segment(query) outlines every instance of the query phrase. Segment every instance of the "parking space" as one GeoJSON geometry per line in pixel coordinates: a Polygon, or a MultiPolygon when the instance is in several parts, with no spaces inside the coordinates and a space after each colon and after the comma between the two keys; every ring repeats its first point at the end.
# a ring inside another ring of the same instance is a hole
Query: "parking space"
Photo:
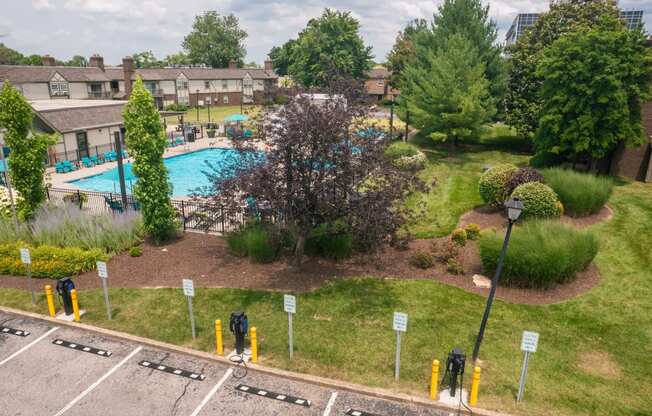
{"type": "Polygon", "coordinates": [[[26,337],[0,332],[0,407],[2,415],[100,416],[163,415],[205,416],[216,415],[245,416],[273,415],[284,416],[336,415],[367,416],[442,416],[448,413],[410,404],[394,402],[261,373],[251,370],[241,378],[236,378],[241,372],[228,365],[146,347],[66,326],[57,327],[46,322],[0,312],[0,326],[30,332],[26,337]]]}

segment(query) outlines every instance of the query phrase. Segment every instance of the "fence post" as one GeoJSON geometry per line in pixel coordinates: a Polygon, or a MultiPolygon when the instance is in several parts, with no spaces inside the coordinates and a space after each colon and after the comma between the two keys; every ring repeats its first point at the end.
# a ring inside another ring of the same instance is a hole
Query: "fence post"
{"type": "Polygon", "coordinates": [[[183,199],[181,202],[182,213],[183,223],[183,229],[185,232],[186,228],[186,221],[185,208],[185,204],[183,199]]]}
{"type": "Polygon", "coordinates": [[[221,232],[224,233],[225,231],[224,211],[224,207],[222,206],[220,207],[221,225],[221,232]]]}
{"type": "Polygon", "coordinates": [[[80,190],[77,190],[77,195],[79,206],[80,211],[82,208],[82,199],[80,190]]]}
{"type": "Polygon", "coordinates": [[[50,194],[49,187],[46,186],[45,189],[46,193],[46,197],[49,202],[50,200],[50,194]]]}

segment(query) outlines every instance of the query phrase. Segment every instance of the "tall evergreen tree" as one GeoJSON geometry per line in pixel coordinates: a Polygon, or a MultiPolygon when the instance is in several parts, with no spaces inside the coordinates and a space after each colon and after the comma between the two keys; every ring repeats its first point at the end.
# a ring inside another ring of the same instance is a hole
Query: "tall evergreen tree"
{"type": "Polygon", "coordinates": [[[468,39],[460,34],[453,34],[436,51],[429,51],[425,57],[421,57],[422,63],[418,65],[408,65],[405,71],[405,81],[402,85],[400,100],[402,104],[398,109],[400,116],[405,119],[405,108],[410,114],[410,122],[435,140],[442,141],[451,140],[454,144],[476,134],[481,126],[495,113],[495,107],[490,96],[489,83],[485,76],[485,65],[478,51],[468,39]]]}
{"type": "Polygon", "coordinates": [[[134,193],[142,208],[143,221],[146,232],[157,242],[164,241],[176,233],[175,213],[170,201],[170,197],[172,190],[168,178],[168,173],[162,158],[166,145],[166,139],[161,120],[151,95],[145,88],[139,76],[134,85],[130,98],[123,112],[124,123],[126,131],[125,139],[128,149],[134,158],[133,165],[133,171],[139,179],[134,187],[134,193]]]}

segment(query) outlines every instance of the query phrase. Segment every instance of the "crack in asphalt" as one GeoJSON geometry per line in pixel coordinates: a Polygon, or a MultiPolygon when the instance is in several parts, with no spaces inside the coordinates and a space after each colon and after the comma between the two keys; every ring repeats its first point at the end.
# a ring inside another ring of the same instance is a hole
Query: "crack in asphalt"
{"type": "MultiPolygon", "coordinates": [[[[175,416],[177,412],[177,406],[178,406],[181,399],[186,395],[188,387],[194,381],[190,378],[187,383],[184,386],[184,388],[181,394],[175,401],[172,407],[171,412],[171,416],[175,416]]],[[[205,369],[205,365],[202,365],[201,370],[200,368],[199,374],[203,374],[205,369]]]]}

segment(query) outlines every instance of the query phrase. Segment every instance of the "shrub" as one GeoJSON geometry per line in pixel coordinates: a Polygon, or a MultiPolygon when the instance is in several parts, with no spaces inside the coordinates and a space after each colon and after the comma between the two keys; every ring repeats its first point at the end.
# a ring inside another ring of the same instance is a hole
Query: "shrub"
{"type": "Polygon", "coordinates": [[[537,182],[530,182],[518,186],[512,194],[512,198],[517,198],[521,200],[524,207],[521,216],[523,219],[534,218],[542,218],[559,217],[562,212],[557,196],[553,190],[547,185],[537,182]]]}
{"type": "Polygon", "coordinates": [[[413,145],[413,144],[400,141],[397,141],[388,146],[385,150],[385,155],[392,160],[398,159],[402,157],[409,157],[417,155],[420,152],[417,146],[413,145]]]}
{"type": "Polygon", "coordinates": [[[229,250],[232,254],[242,257],[249,256],[254,262],[261,263],[270,263],[277,259],[280,251],[280,240],[278,231],[271,226],[256,222],[252,222],[246,224],[236,231],[227,234],[226,239],[229,250]]]}
{"type": "MultiPolygon", "coordinates": [[[[501,284],[518,287],[537,288],[549,288],[557,284],[572,280],[577,272],[584,270],[594,258],[598,250],[598,242],[592,233],[571,228],[554,221],[531,221],[514,229],[505,259],[504,267],[501,278],[501,284]]],[[[504,237],[495,233],[483,233],[479,242],[481,260],[486,273],[491,273],[495,271],[502,246],[504,237]]]]}
{"type": "Polygon", "coordinates": [[[543,174],[548,184],[557,194],[564,207],[565,211],[572,216],[583,216],[598,213],[608,200],[612,192],[613,183],[609,178],[603,177],[597,177],[591,174],[583,173],[557,168],[543,170],[543,174]]]}
{"type": "Polygon", "coordinates": [[[274,104],[278,105],[282,105],[286,104],[289,100],[288,96],[286,95],[276,95],[274,98],[274,104]]]}
{"type": "Polygon", "coordinates": [[[511,195],[512,193],[519,185],[530,182],[538,182],[542,183],[545,181],[543,176],[540,172],[533,168],[529,167],[522,167],[512,174],[511,178],[507,181],[507,195],[511,195]]]}
{"type": "Polygon", "coordinates": [[[458,275],[464,274],[464,270],[463,266],[457,259],[453,258],[452,258],[447,261],[447,271],[451,273],[451,274],[458,275]]]}
{"type": "Polygon", "coordinates": [[[25,275],[25,268],[20,259],[19,248],[29,248],[32,261],[31,268],[33,277],[61,278],[78,274],[94,269],[97,261],[108,261],[108,256],[98,249],[85,250],[78,248],[63,248],[43,245],[35,247],[19,242],[11,244],[0,244],[0,274],[19,275],[25,275]]]}
{"type": "MultiPolygon", "coordinates": [[[[11,203],[8,191],[6,187],[0,185],[0,219],[5,218],[12,218],[11,203]]],[[[14,204],[18,205],[22,204],[23,199],[17,191],[13,189],[12,195],[14,199],[14,204]]],[[[2,149],[0,146],[0,152],[2,149]]]]}
{"type": "Polygon", "coordinates": [[[177,103],[174,103],[167,105],[165,108],[166,111],[176,111],[183,112],[187,111],[189,107],[186,105],[177,103]]]}
{"type": "Polygon", "coordinates": [[[449,259],[457,257],[459,253],[459,245],[455,244],[449,239],[437,239],[432,242],[431,249],[436,260],[445,264],[449,259]]]}
{"type": "Polygon", "coordinates": [[[480,226],[479,225],[474,223],[469,223],[465,228],[465,230],[467,234],[467,239],[470,240],[475,240],[479,237],[481,230],[480,226]]]}
{"type": "Polygon", "coordinates": [[[140,243],[143,235],[142,219],[139,213],[130,210],[121,214],[105,213],[101,215],[93,215],[79,209],[76,205],[64,204],[64,206],[46,205],[39,209],[30,225],[32,230],[32,235],[29,241],[37,245],[48,245],[62,247],[78,247],[84,249],[96,248],[111,253],[115,253],[126,250],[140,243]]]}
{"type": "Polygon", "coordinates": [[[541,169],[543,168],[555,166],[562,164],[565,160],[564,156],[558,154],[542,151],[540,151],[531,158],[529,162],[530,166],[541,169]]]}
{"type": "Polygon", "coordinates": [[[500,164],[491,168],[482,174],[479,181],[479,194],[486,203],[498,206],[504,203],[509,195],[507,192],[507,183],[511,177],[512,174],[517,170],[516,166],[509,164],[500,164]]]}
{"type": "Polygon", "coordinates": [[[403,156],[393,160],[392,163],[395,167],[401,170],[408,171],[416,171],[422,169],[425,165],[427,158],[423,152],[419,151],[415,155],[409,156],[403,156]]]}
{"type": "Polygon", "coordinates": [[[348,228],[345,223],[339,221],[332,224],[322,224],[314,229],[306,241],[306,252],[313,255],[318,255],[327,258],[338,260],[344,259],[350,257],[353,252],[353,238],[348,232],[348,228]]]}
{"type": "Polygon", "coordinates": [[[465,246],[468,238],[466,230],[461,228],[457,228],[452,232],[451,237],[451,241],[453,242],[459,246],[465,246]]]}
{"type": "Polygon", "coordinates": [[[426,269],[430,268],[434,266],[434,260],[433,256],[429,253],[422,251],[418,250],[411,254],[409,261],[412,265],[421,269],[426,269]]]}
{"type": "Polygon", "coordinates": [[[140,257],[142,254],[142,248],[139,246],[134,246],[129,249],[129,255],[132,257],[140,257]]]}

